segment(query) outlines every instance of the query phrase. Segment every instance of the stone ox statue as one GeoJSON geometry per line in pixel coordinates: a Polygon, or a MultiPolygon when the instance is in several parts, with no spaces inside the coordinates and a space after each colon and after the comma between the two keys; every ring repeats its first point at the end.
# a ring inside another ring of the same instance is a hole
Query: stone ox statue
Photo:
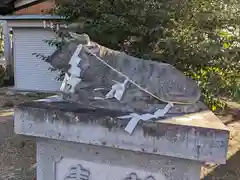
{"type": "Polygon", "coordinates": [[[72,37],[61,49],[57,50],[48,58],[48,62],[54,67],[65,72],[65,76],[60,89],[63,94],[63,99],[75,102],[86,107],[114,111],[119,111],[126,115],[117,118],[127,119],[131,119],[128,124],[125,130],[131,133],[140,119],[144,121],[171,117],[183,114],[197,112],[206,107],[199,102],[200,94],[199,88],[193,80],[189,78],[172,66],[168,64],[145,60],[130,56],[123,52],[115,51],[91,41],[86,34],[79,35],[79,34],[70,33],[72,37]]]}

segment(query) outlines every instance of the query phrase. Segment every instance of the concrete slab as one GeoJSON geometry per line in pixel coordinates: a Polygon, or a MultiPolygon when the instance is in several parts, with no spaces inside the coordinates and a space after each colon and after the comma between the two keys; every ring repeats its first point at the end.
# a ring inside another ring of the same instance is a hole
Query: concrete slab
{"type": "Polygon", "coordinates": [[[64,101],[58,98],[52,97],[51,98],[22,104],[15,107],[15,132],[18,134],[37,137],[37,180],[89,180],[93,179],[108,180],[200,180],[200,173],[202,162],[211,162],[220,164],[225,163],[226,159],[229,132],[223,124],[209,111],[205,111],[197,113],[154,121],[140,122],[132,134],[127,133],[124,129],[128,122],[117,117],[128,114],[125,112],[103,109],[87,108],[82,105],[64,101]]]}
{"type": "Polygon", "coordinates": [[[225,163],[228,144],[228,139],[229,133],[221,121],[216,118],[212,112],[202,112],[197,114],[168,119],[164,120],[144,122],[139,124],[131,136],[123,130],[128,122],[127,120],[120,120],[116,118],[124,113],[113,111],[107,111],[103,109],[85,109],[67,102],[57,102],[33,102],[23,104],[15,108],[15,132],[19,134],[66,141],[96,145],[121,149],[130,150],[154,154],[163,155],[206,162],[225,163]]]}

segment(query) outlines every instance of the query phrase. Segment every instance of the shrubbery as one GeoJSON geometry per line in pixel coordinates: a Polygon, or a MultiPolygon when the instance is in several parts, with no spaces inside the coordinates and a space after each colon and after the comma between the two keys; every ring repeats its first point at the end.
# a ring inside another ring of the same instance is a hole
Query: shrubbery
{"type": "Polygon", "coordinates": [[[4,85],[4,79],[6,70],[5,66],[4,66],[0,64],[0,87],[4,85]]]}
{"type": "Polygon", "coordinates": [[[87,33],[92,40],[113,49],[124,51],[131,55],[153,60],[170,63],[187,75],[196,80],[202,90],[204,101],[214,110],[218,107],[223,108],[225,104],[222,98],[233,98],[239,97],[240,59],[240,38],[239,34],[240,16],[240,2],[237,0],[171,0],[167,1],[161,0],[74,0],[67,3],[63,3],[55,9],[54,13],[65,17],[68,22],[78,24],[77,32],[82,33],[87,33]]]}
{"type": "MultiPolygon", "coordinates": [[[[3,31],[1,23],[0,24],[0,61],[3,56],[3,40],[4,42],[3,35],[3,31]]],[[[5,66],[0,64],[0,87],[4,84],[4,80],[5,74],[6,69],[5,66]]]]}
{"type": "Polygon", "coordinates": [[[0,59],[3,55],[3,45],[4,41],[3,30],[1,22],[0,23],[0,59]]]}

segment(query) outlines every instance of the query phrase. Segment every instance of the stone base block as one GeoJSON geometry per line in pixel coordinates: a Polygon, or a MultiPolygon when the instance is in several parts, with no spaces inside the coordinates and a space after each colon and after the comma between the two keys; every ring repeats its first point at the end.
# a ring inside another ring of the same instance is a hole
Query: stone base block
{"type": "Polygon", "coordinates": [[[45,139],[37,139],[37,174],[38,180],[113,180],[199,180],[200,175],[201,163],[197,161],[190,160],[158,155],[115,149],[117,148],[111,148],[68,142],[45,139]]]}
{"type": "Polygon", "coordinates": [[[69,102],[45,100],[35,102],[25,103],[15,108],[14,119],[15,117],[15,133],[23,135],[37,137],[37,180],[146,180],[200,180],[200,174],[201,164],[205,162],[224,164],[226,160],[229,132],[221,121],[211,111],[205,111],[167,119],[161,119],[154,121],[143,122],[139,123],[132,134],[126,133],[124,130],[128,122],[118,118],[120,112],[116,112],[100,109],[90,109],[79,106],[74,106],[69,102]]]}

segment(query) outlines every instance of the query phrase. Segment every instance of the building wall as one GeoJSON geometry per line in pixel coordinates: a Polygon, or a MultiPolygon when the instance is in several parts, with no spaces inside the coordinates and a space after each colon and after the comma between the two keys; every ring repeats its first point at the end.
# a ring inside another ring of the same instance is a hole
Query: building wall
{"type": "Polygon", "coordinates": [[[61,83],[55,79],[60,76],[58,72],[52,72],[49,70],[50,64],[47,63],[33,55],[33,53],[38,53],[43,54],[47,56],[51,55],[55,50],[55,48],[48,45],[48,44],[43,41],[52,39],[55,35],[51,30],[40,28],[13,28],[14,45],[14,49],[15,75],[15,89],[19,90],[30,91],[58,91],[60,87],[61,83]]]}
{"type": "Polygon", "coordinates": [[[48,14],[48,11],[45,10],[51,10],[55,5],[55,0],[45,0],[47,1],[38,4],[15,12],[15,15],[27,15],[44,14],[48,14]]]}

